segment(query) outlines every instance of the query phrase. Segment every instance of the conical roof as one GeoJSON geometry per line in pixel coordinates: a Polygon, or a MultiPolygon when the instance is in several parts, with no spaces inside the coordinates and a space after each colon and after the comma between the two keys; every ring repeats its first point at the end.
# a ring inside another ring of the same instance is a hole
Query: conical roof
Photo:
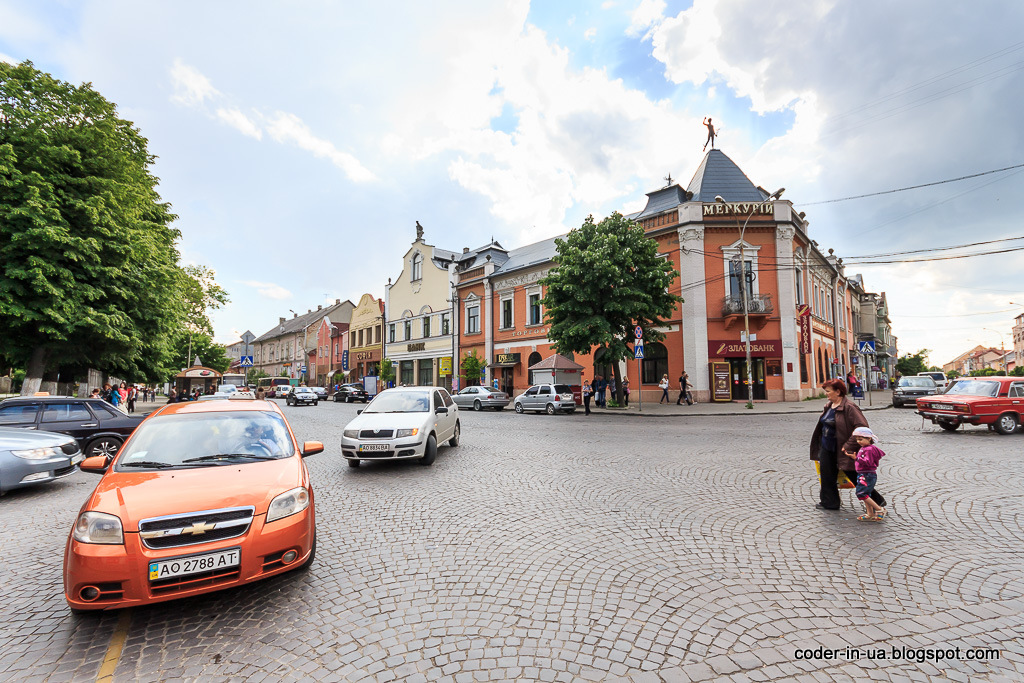
{"type": "Polygon", "coordinates": [[[716,195],[721,196],[727,202],[760,202],[767,199],[768,194],[757,188],[736,164],[720,150],[713,149],[706,154],[686,190],[692,194],[692,202],[714,203],[716,195]]]}

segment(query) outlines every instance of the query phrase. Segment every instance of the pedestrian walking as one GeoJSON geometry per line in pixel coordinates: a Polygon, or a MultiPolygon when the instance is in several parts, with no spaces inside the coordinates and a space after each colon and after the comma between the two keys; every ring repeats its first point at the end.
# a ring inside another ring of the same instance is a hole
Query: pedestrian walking
{"type": "Polygon", "coordinates": [[[628,378],[623,379],[623,385],[622,387],[624,406],[627,407],[629,406],[629,397],[630,391],[628,378]]]}
{"type": "Polygon", "coordinates": [[[105,398],[116,408],[123,411],[123,402],[118,388],[112,387],[108,384],[106,387],[108,392],[105,398]]]}
{"type": "Polygon", "coordinates": [[[664,374],[663,377],[658,386],[663,391],[659,404],[663,402],[668,404],[670,401],[668,393],[669,387],[669,379],[667,374],[664,374]]]}
{"type": "MultiPolygon", "coordinates": [[[[830,379],[821,384],[828,400],[812,434],[810,445],[810,459],[819,463],[821,485],[816,509],[837,510],[841,505],[837,482],[840,470],[853,482],[857,478],[855,460],[850,454],[856,452],[859,448],[852,434],[857,427],[870,427],[861,409],[847,398],[847,388],[842,379],[830,379]]],[[[875,489],[870,492],[870,498],[882,508],[886,506],[885,498],[875,489]]]]}
{"type": "Polygon", "coordinates": [[[256,391],[255,396],[256,400],[266,400],[266,394],[265,390],[263,386],[259,386],[256,391]]]}
{"type": "Polygon", "coordinates": [[[137,388],[133,386],[128,389],[127,394],[127,412],[131,414],[135,412],[135,406],[137,398],[137,388]]]}
{"type": "Polygon", "coordinates": [[[608,394],[613,400],[617,400],[616,397],[616,381],[613,375],[608,382],[608,394]]]}
{"type": "Polygon", "coordinates": [[[688,374],[684,369],[679,378],[679,394],[677,400],[677,405],[680,405],[682,401],[686,401],[687,405],[692,405],[693,403],[692,396],[689,390],[692,386],[688,378],[688,374]]]}
{"type": "Polygon", "coordinates": [[[178,401],[178,393],[175,387],[171,386],[169,394],[167,403],[174,403],[178,401]]]}
{"type": "Polygon", "coordinates": [[[585,410],[585,415],[591,415],[590,405],[593,391],[590,383],[585,380],[582,387],[582,394],[585,410]]]}
{"type": "Polygon", "coordinates": [[[595,396],[595,404],[599,407],[606,407],[606,398],[605,393],[607,389],[607,383],[604,377],[600,375],[596,375],[594,384],[595,396]]]}
{"type": "Polygon", "coordinates": [[[859,427],[852,433],[859,447],[855,455],[856,485],[856,496],[865,506],[865,514],[857,518],[861,521],[879,521],[885,518],[886,512],[885,508],[881,506],[870,498],[870,494],[874,489],[877,482],[877,469],[880,459],[886,455],[877,445],[877,438],[870,428],[864,427],[859,427]]]}

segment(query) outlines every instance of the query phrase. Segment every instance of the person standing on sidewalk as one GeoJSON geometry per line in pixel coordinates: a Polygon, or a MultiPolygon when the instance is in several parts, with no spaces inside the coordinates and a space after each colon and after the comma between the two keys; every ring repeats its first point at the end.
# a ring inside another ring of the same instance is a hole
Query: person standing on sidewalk
{"type": "Polygon", "coordinates": [[[137,399],[137,389],[134,385],[128,388],[127,399],[127,410],[129,414],[134,413],[137,399]]]}
{"type": "Polygon", "coordinates": [[[669,379],[667,374],[664,374],[663,377],[658,386],[663,392],[658,404],[665,403],[669,403],[670,399],[669,398],[668,392],[670,384],[669,383],[669,379]]]}
{"type": "Polygon", "coordinates": [[[582,387],[582,394],[585,410],[585,415],[591,415],[590,405],[592,394],[592,388],[590,383],[585,380],[582,387]]]}
{"type": "Polygon", "coordinates": [[[628,378],[624,378],[622,388],[623,395],[624,407],[629,407],[629,395],[630,391],[628,378]]]}
{"type": "Polygon", "coordinates": [[[596,375],[593,386],[595,397],[595,405],[598,407],[604,407],[605,403],[605,392],[607,388],[607,384],[602,375],[596,375]]]}
{"type": "MultiPolygon", "coordinates": [[[[847,388],[842,379],[830,379],[821,384],[828,400],[812,434],[810,445],[810,459],[819,463],[820,475],[819,501],[815,508],[827,510],[838,510],[841,505],[837,482],[839,470],[843,471],[851,482],[857,480],[855,458],[850,455],[860,448],[852,433],[859,427],[869,427],[868,422],[860,408],[847,398],[847,388]]],[[[869,496],[880,507],[886,507],[885,499],[876,489],[869,496]]]]}
{"type": "Polygon", "coordinates": [[[686,401],[687,405],[692,405],[693,401],[689,389],[693,385],[689,382],[687,373],[684,369],[679,378],[679,394],[677,400],[677,405],[680,405],[682,401],[686,401]]]}

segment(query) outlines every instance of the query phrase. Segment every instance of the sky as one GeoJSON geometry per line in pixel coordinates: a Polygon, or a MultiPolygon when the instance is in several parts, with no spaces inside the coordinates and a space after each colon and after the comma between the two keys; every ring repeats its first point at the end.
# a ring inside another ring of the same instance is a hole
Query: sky
{"type": "MultiPolygon", "coordinates": [[[[886,293],[900,354],[926,349],[937,366],[977,345],[1012,348],[1011,321],[1024,310],[1024,251],[915,263],[852,265],[856,257],[1024,237],[1018,198],[1024,194],[1024,167],[928,187],[839,202],[831,200],[922,185],[1024,164],[1024,37],[1024,3],[1006,0],[980,6],[954,1],[692,0],[524,1],[438,0],[428,3],[80,0],[0,0],[0,60],[31,60],[38,68],[71,83],[89,82],[147,137],[161,194],[178,216],[183,262],[211,266],[232,302],[212,315],[218,342],[231,344],[247,328],[258,336],[294,313],[369,293],[382,297],[387,277],[397,277],[419,220],[429,244],[455,251],[496,240],[509,249],[569,231],[587,217],[639,210],[668,174],[686,186],[703,157],[705,115],[718,122],[718,146],[762,188],[786,187],[785,197],[808,216],[810,237],[850,262],[846,274],[862,273],[867,290],[886,293]]],[[[1021,240],[905,258],[1024,247],[1021,240]]]]}

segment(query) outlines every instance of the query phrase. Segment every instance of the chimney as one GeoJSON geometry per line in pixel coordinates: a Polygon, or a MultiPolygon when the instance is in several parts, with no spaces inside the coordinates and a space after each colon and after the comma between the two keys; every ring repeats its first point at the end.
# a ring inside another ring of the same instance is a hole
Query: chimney
{"type": "Polygon", "coordinates": [[[336,299],[336,304],[340,304],[340,298],[338,299],[336,299]]]}
{"type": "Polygon", "coordinates": [[[317,308],[318,311],[322,309],[322,305],[318,305],[317,308]]]}
{"type": "Polygon", "coordinates": [[[293,313],[293,319],[296,318],[297,318],[297,313],[293,313]]]}
{"type": "Polygon", "coordinates": [[[463,254],[467,254],[470,251],[468,247],[464,247],[463,250],[463,254]]]}
{"type": "Polygon", "coordinates": [[[280,317],[279,320],[279,324],[282,325],[285,323],[286,318],[282,317],[280,317]]]}

